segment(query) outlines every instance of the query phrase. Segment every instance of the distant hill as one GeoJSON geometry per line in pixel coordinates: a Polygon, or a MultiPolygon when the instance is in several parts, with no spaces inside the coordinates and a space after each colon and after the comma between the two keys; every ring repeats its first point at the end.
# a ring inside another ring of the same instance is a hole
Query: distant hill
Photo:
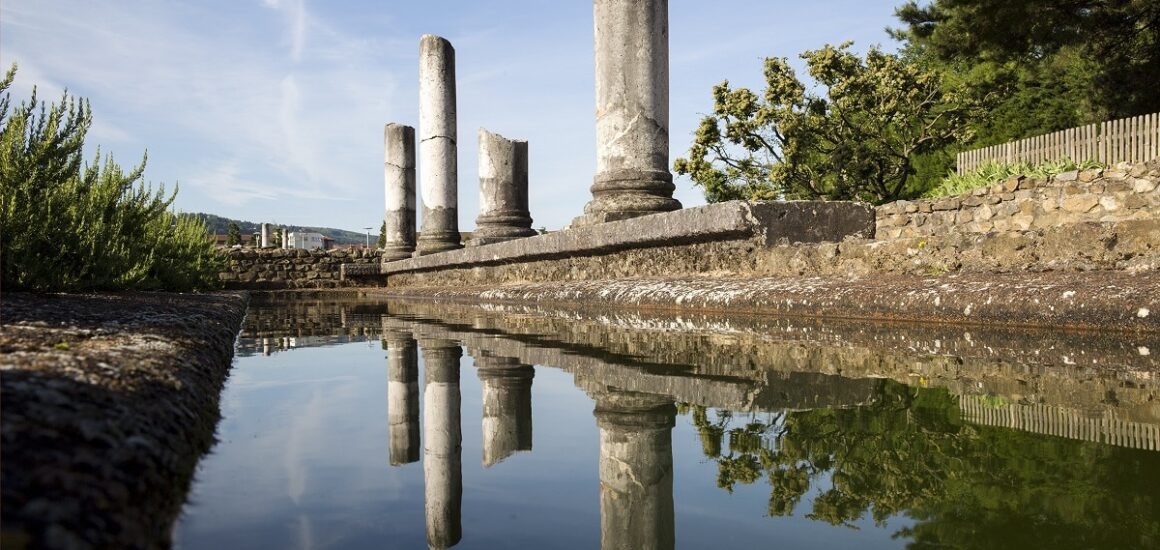
{"type": "MultiPolygon", "coordinates": [[[[186,215],[202,218],[210,234],[227,234],[230,222],[238,224],[241,234],[252,234],[261,232],[260,223],[226,218],[211,214],[203,213],[190,213],[186,215]]],[[[357,232],[325,227],[299,226],[286,224],[290,232],[308,232],[319,233],[335,240],[335,244],[358,244],[366,242],[366,234],[357,232]]],[[[372,244],[378,241],[378,231],[371,233],[372,244]]]]}

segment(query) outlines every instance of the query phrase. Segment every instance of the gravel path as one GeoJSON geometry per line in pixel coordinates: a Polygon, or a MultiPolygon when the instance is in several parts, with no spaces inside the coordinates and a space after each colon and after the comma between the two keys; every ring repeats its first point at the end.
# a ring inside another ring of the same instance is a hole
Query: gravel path
{"type": "Polygon", "coordinates": [[[182,508],[198,459],[211,448],[219,415],[219,397],[230,367],[235,337],[244,316],[247,298],[243,293],[186,294],[134,293],[67,295],[33,295],[6,292],[0,298],[0,490],[2,496],[0,544],[3,548],[154,548],[170,546],[172,524],[182,508]]]}

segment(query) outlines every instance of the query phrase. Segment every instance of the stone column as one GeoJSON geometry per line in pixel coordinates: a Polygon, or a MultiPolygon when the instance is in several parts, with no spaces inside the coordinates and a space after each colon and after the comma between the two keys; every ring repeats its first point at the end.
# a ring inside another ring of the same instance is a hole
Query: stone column
{"type": "Polygon", "coordinates": [[[269,240],[270,235],[269,230],[269,223],[261,223],[261,231],[260,248],[269,248],[269,240]]]}
{"type": "Polygon", "coordinates": [[[601,548],[605,550],[620,549],[673,549],[675,542],[675,527],[673,497],[673,475],[671,431],[675,423],[676,410],[671,400],[652,395],[610,390],[596,396],[595,414],[600,434],[600,450],[599,471],[601,507],[601,548]]]}
{"type": "Polygon", "coordinates": [[[390,465],[402,465],[418,461],[420,456],[420,415],[418,388],[418,362],[416,342],[409,333],[398,331],[383,332],[388,349],[388,420],[390,444],[389,451],[390,465]]]}
{"type": "Polygon", "coordinates": [[[424,405],[423,416],[425,507],[427,541],[431,548],[449,548],[461,540],[462,475],[461,454],[460,380],[459,361],[463,351],[455,341],[433,339],[420,342],[424,363],[424,405]]]}
{"type": "Polygon", "coordinates": [[[584,207],[584,215],[574,221],[575,226],[625,219],[643,215],[680,209],[682,205],[672,197],[674,187],[669,169],[668,139],[669,113],[668,30],[668,0],[594,0],[597,163],[597,171],[592,188],[593,199],[584,207]]]}
{"type": "Polygon", "coordinates": [[[420,179],[423,210],[421,230],[417,245],[419,255],[461,248],[457,214],[457,123],[454,49],[445,38],[425,34],[420,41],[419,124],[419,153],[421,166],[420,179]]]}
{"type": "Polygon", "coordinates": [[[510,140],[481,128],[479,134],[480,213],[476,220],[476,229],[468,245],[480,245],[536,235],[536,231],[531,228],[532,221],[528,209],[528,145],[526,141],[510,140]]]}
{"type": "Polygon", "coordinates": [[[384,133],[385,160],[384,164],[385,186],[385,207],[386,241],[381,261],[386,262],[411,257],[415,249],[415,222],[416,216],[415,205],[415,133],[413,127],[391,123],[385,126],[384,133]]]}
{"type": "Polygon", "coordinates": [[[514,358],[496,356],[484,351],[472,352],[477,370],[477,374],[481,381],[483,398],[482,437],[482,463],[485,468],[495,464],[518,451],[530,451],[532,447],[532,410],[531,393],[534,369],[531,365],[523,364],[514,358]]]}

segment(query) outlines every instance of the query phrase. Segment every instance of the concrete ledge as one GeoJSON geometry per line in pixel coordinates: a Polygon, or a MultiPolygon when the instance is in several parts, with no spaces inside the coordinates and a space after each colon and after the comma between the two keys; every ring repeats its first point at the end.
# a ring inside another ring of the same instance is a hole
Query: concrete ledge
{"type": "Polygon", "coordinates": [[[769,246],[777,243],[839,241],[850,236],[868,238],[874,235],[874,209],[870,205],[848,202],[797,201],[793,202],[757,202],[732,201],[572,229],[533,237],[434,254],[382,264],[380,273],[385,275],[493,265],[606,254],[624,250],[730,240],[746,240],[769,246]]]}

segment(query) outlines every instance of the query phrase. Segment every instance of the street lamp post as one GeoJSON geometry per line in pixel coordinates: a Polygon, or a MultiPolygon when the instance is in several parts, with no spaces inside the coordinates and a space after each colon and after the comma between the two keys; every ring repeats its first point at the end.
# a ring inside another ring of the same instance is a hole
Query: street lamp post
{"type": "Polygon", "coordinates": [[[365,227],[366,232],[366,243],[365,250],[369,250],[369,239],[370,231],[373,227],[365,227]]]}

